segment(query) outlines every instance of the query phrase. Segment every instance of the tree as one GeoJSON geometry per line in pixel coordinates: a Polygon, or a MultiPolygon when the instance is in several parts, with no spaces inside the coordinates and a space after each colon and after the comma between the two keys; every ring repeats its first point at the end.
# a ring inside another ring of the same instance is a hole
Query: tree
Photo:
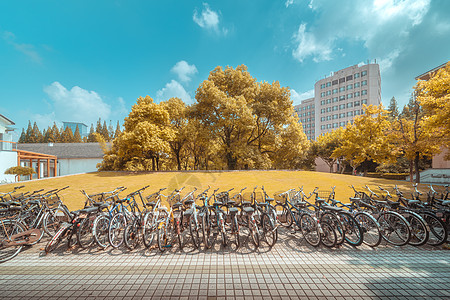
{"type": "Polygon", "coordinates": [[[63,132],[62,132],[60,136],[60,141],[58,142],[65,143],[73,143],[74,141],[74,136],[70,127],[68,125],[63,132]]]}
{"type": "MultiPolygon", "coordinates": [[[[422,105],[425,115],[424,126],[441,138],[435,141],[439,146],[443,146],[450,150],[450,69],[450,63],[447,63],[445,67],[432,74],[428,81],[418,81],[414,88],[416,95],[416,100],[422,105]]],[[[450,152],[448,152],[446,158],[446,159],[450,159],[450,152]]]]}
{"type": "Polygon", "coordinates": [[[88,134],[87,142],[92,143],[97,142],[95,133],[94,128],[92,123],[91,125],[89,135],[88,134]]]}
{"type": "Polygon", "coordinates": [[[73,142],[77,143],[81,143],[82,141],[81,135],[80,132],[79,127],[80,126],[76,125],[76,130],[75,130],[73,142]]]}
{"type": "Polygon", "coordinates": [[[11,175],[15,175],[15,179],[17,182],[17,177],[20,176],[30,176],[35,173],[36,173],[33,168],[29,167],[15,166],[16,167],[11,167],[7,169],[4,173],[4,174],[11,175]]]}
{"type": "Polygon", "coordinates": [[[103,137],[105,140],[105,141],[109,141],[111,140],[110,137],[108,129],[106,122],[105,120],[103,123],[103,126],[101,127],[101,131],[100,133],[103,137]]]}
{"type": "Polygon", "coordinates": [[[22,127],[22,132],[20,138],[19,137],[18,143],[26,143],[26,134],[24,129],[22,127]]]}
{"type": "Polygon", "coordinates": [[[145,98],[139,97],[136,104],[132,108],[131,112],[125,119],[124,126],[124,130],[113,142],[112,149],[106,153],[103,161],[100,166],[100,170],[127,170],[131,171],[148,170],[159,170],[160,166],[159,162],[161,157],[170,151],[169,141],[173,140],[175,136],[174,130],[170,127],[170,121],[169,114],[165,108],[161,105],[154,103],[152,97],[146,96],[145,98]]]}
{"type": "Polygon", "coordinates": [[[342,145],[333,151],[332,157],[337,158],[342,157],[348,161],[354,172],[360,164],[367,160],[372,160],[379,163],[394,161],[397,155],[397,150],[392,141],[392,136],[387,134],[391,127],[391,124],[388,119],[387,112],[381,104],[378,106],[364,106],[366,113],[355,118],[353,125],[348,125],[343,132],[342,139],[342,145]]]}
{"type": "Polygon", "coordinates": [[[396,97],[392,97],[390,101],[390,103],[387,109],[388,117],[391,122],[396,119],[399,115],[398,103],[397,102],[395,98],[396,97]]]}
{"type": "Polygon", "coordinates": [[[161,103],[168,113],[170,121],[170,125],[169,125],[174,132],[175,136],[169,143],[170,147],[172,153],[175,158],[177,169],[181,171],[182,160],[186,159],[182,155],[187,140],[185,131],[188,122],[187,115],[187,108],[185,104],[181,99],[177,98],[171,98],[166,101],[161,103]]]}
{"type": "Polygon", "coordinates": [[[320,135],[317,139],[313,144],[314,152],[316,156],[320,158],[328,165],[330,169],[330,173],[334,172],[333,171],[333,167],[339,157],[332,156],[333,152],[342,145],[342,142],[344,129],[341,127],[337,129],[327,133],[320,135]]]}
{"type": "Polygon", "coordinates": [[[117,121],[117,124],[116,129],[114,133],[114,139],[118,137],[121,133],[121,131],[119,121],[117,121]]]}

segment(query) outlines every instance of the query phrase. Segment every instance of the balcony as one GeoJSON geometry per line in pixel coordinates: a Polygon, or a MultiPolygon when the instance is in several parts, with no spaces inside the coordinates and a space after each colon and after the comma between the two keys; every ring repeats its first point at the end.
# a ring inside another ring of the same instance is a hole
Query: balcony
{"type": "Polygon", "coordinates": [[[0,151],[16,151],[17,149],[17,144],[16,142],[6,141],[0,140],[0,151]]]}

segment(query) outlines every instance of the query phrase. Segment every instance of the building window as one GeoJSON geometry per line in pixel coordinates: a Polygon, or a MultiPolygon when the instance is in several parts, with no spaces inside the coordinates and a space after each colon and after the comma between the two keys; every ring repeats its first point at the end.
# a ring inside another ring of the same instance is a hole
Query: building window
{"type": "Polygon", "coordinates": [[[321,113],[325,113],[325,109],[323,109],[325,108],[321,109],[321,113]]]}
{"type": "Polygon", "coordinates": [[[333,103],[338,102],[338,98],[336,97],[335,96],[332,100],[333,103]]]}
{"type": "Polygon", "coordinates": [[[355,110],[354,113],[355,117],[356,116],[360,114],[359,110],[355,110]]]}
{"type": "Polygon", "coordinates": [[[325,105],[325,100],[321,100],[321,105],[325,105]]]}
{"type": "Polygon", "coordinates": [[[339,104],[339,109],[342,110],[340,109],[345,109],[345,104],[341,104],[340,106],[339,104]]]}
{"type": "Polygon", "coordinates": [[[325,92],[322,92],[321,95],[321,97],[324,97],[325,96],[325,92]]]}
{"type": "Polygon", "coordinates": [[[361,86],[363,86],[367,85],[367,80],[365,80],[361,82],[361,86]]]}
{"type": "Polygon", "coordinates": [[[361,93],[361,95],[367,95],[367,90],[363,90],[361,93]]]}
{"type": "Polygon", "coordinates": [[[362,71],[361,73],[361,77],[366,76],[367,75],[367,71],[362,71]]]}
{"type": "Polygon", "coordinates": [[[354,104],[355,108],[357,106],[360,106],[360,101],[355,101],[354,104]]]}
{"type": "Polygon", "coordinates": [[[339,116],[339,118],[344,118],[345,117],[345,113],[340,113],[339,116]]]}
{"type": "Polygon", "coordinates": [[[321,130],[324,130],[325,129],[325,125],[321,125],[321,130]]]}
{"type": "Polygon", "coordinates": [[[332,125],[333,124],[327,124],[327,129],[330,129],[332,125]]]}
{"type": "Polygon", "coordinates": [[[338,106],[337,105],[332,107],[334,108],[331,110],[336,111],[338,110],[338,106]]]}
{"type": "Polygon", "coordinates": [[[326,110],[328,112],[330,112],[331,111],[331,107],[327,107],[326,110]]]}
{"type": "Polygon", "coordinates": [[[347,94],[347,99],[349,99],[353,98],[353,94],[347,94]]]}
{"type": "Polygon", "coordinates": [[[347,85],[347,90],[349,90],[353,89],[353,85],[352,84],[348,84],[350,85],[347,85]]]}
{"type": "Polygon", "coordinates": [[[360,77],[360,74],[359,73],[355,73],[354,76],[355,79],[360,77]]]}
{"type": "Polygon", "coordinates": [[[324,122],[325,121],[325,117],[321,117],[321,122],[324,122]]]}
{"type": "Polygon", "coordinates": [[[338,114],[334,114],[333,117],[333,119],[338,119],[338,114]]]}
{"type": "Polygon", "coordinates": [[[340,122],[340,126],[343,127],[345,126],[345,122],[340,122]]]}
{"type": "Polygon", "coordinates": [[[332,83],[332,85],[337,85],[338,84],[338,80],[333,80],[332,83]]]}
{"type": "Polygon", "coordinates": [[[356,97],[360,96],[360,92],[355,92],[354,95],[356,97]]]}
{"type": "Polygon", "coordinates": [[[349,102],[348,104],[347,102],[347,108],[349,108],[353,107],[353,102],[349,102]]]}
{"type": "Polygon", "coordinates": [[[339,83],[344,83],[345,82],[345,78],[344,77],[339,79],[339,83]]]}
{"type": "Polygon", "coordinates": [[[325,88],[325,84],[321,84],[320,88],[322,89],[325,88]]]}
{"type": "Polygon", "coordinates": [[[353,112],[352,111],[348,111],[350,112],[347,112],[347,117],[353,116],[353,112]]]}
{"type": "Polygon", "coordinates": [[[341,92],[345,91],[345,87],[340,87],[339,90],[339,92],[341,92]]]}
{"type": "Polygon", "coordinates": [[[311,114],[311,112],[309,110],[307,114],[309,117],[311,114]]]}
{"type": "Polygon", "coordinates": [[[331,86],[331,82],[327,82],[326,85],[326,87],[330,87],[331,86]]]}
{"type": "Polygon", "coordinates": [[[326,93],[326,95],[331,95],[331,90],[328,90],[326,93]]]}
{"type": "Polygon", "coordinates": [[[363,104],[367,104],[367,99],[364,99],[360,102],[363,104]]]}
{"type": "Polygon", "coordinates": [[[357,81],[354,85],[355,88],[360,87],[360,83],[358,82],[357,81]]]}
{"type": "Polygon", "coordinates": [[[330,115],[326,117],[327,122],[328,121],[331,120],[331,115],[330,115]]]}
{"type": "Polygon", "coordinates": [[[346,77],[346,81],[352,80],[354,78],[352,77],[354,76],[350,75],[346,77]]]}
{"type": "Polygon", "coordinates": [[[345,95],[341,95],[339,98],[340,101],[345,100],[345,95]]]}
{"type": "Polygon", "coordinates": [[[338,93],[338,89],[333,89],[332,92],[334,94],[338,93]]]}

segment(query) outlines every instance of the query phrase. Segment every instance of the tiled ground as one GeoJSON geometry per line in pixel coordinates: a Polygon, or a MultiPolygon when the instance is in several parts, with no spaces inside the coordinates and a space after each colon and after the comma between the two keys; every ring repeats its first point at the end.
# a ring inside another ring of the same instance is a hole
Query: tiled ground
{"type": "Polygon", "coordinates": [[[337,249],[315,248],[309,247],[296,235],[282,230],[278,244],[272,250],[264,246],[257,250],[251,249],[246,242],[238,252],[220,248],[219,242],[214,249],[206,251],[195,251],[188,245],[181,251],[175,248],[161,255],[157,249],[150,250],[138,249],[131,252],[123,249],[100,251],[94,248],[81,251],[76,250],[66,251],[63,246],[47,256],[38,252],[46,245],[42,243],[20,253],[15,259],[0,265],[0,299],[59,299],[63,298],[78,299],[176,299],[180,298],[229,299],[241,298],[246,299],[286,299],[291,298],[328,299],[401,298],[405,299],[422,298],[450,299],[450,251],[426,247],[416,248],[408,246],[400,248],[382,245],[374,250],[363,246],[355,249],[344,245],[337,249]]]}

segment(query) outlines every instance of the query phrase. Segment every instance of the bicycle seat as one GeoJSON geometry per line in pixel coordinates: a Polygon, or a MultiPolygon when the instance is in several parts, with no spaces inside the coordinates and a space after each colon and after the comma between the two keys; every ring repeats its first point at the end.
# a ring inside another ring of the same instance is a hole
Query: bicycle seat
{"type": "Polygon", "coordinates": [[[268,197],[264,199],[266,200],[265,201],[270,203],[271,202],[275,201],[275,199],[273,198],[268,197]]]}
{"type": "Polygon", "coordinates": [[[173,209],[177,209],[183,206],[183,203],[179,202],[178,202],[173,205],[172,206],[173,209]]]}
{"type": "Polygon", "coordinates": [[[223,205],[223,203],[219,201],[217,201],[213,203],[214,205],[221,206],[223,205]]]}
{"type": "Polygon", "coordinates": [[[192,199],[188,199],[184,201],[185,205],[190,205],[195,202],[194,201],[193,199],[192,199]]]}
{"type": "Polygon", "coordinates": [[[362,199],[361,198],[357,198],[351,197],[349,198],[351,202],[358,202],[362,199]]]}
{"type": "Polygon", "coordinates": [[[86,214],[92,213],[96,211],[98,211],[98,207],[88,207],[90,208],[85,208],[81,210],[80,209],[80,213],[88,213],[86,214]]]}
{"type": "Polygon", "coordinates": [[[254,208],[252,207],[244,207],[243,210],[245,213],[250,214],[254,212],[254,208]]]}
{"type": "Polygon", "coordinates": [[[307,205],[307,203],[305,202],[300,201],[294,204],[296,207],[302,208],[305,208],[307,205]]]}
{"type": "Polygon", "coordinates": [[[446,206],[450,206],[450,200],[444,200],[443,202],[442,200],[442,205],[446,206]]]}
{"type": "Polygon", "coordinates": [[[239,211],[238,208],[234,207],[231,207],[229,210],[230,213],[233,214],[237,213],[239,211]]]}
{"type": "Polygon", "coordinates": [[[394,209],[395,209],[399,208],[400,204],[401,203],[389,200],[386,200],[386,201],[389,205],[390,206],[394,209]]]}
{"type": "Polygon", "coordinates": [[[183,214],[187,216],[189,216],[193,214],[193,209],[189,209],[187,210],[183,213],[183,214]]]}
{"type": "Polygon", "coordinates": [[[422,202],[419,200],[412,200],[406,199],[409,206],[412,205],[419,204],[422,202]]]}
{"type": "Polygon", "coordinates": [[[231,205],[232,206],[236,204],[236,201],[232,200],[228,200],[230,201],[227,201],[226,205],[230,206],[231,205]]]}
{"type": "Polygon", "coordinates": [[[147,201],[146,206],[153,207],[157,204],[153,201],[152,202],[148,202],[147,201]]]}
{"type": "Polygon", "coordinates": [[[338,212],[342,210],[341,208],[330,206],[322,206],[322,209],[335,212],[338,212]]]}
{"type": "Polygon", "coordinates": [[[266,207],[270,204],[266,202],[260,202],[262,203],[257,203],[258,206],[262,207],[266,207]]]}
{"type": "Polygon", "coordinates": [[[28,201],[28,204],[31,205],[39,205],[40,203],[40,201],[38,200],[32,200],[28,201]]]}
{"type": "Polygon", "coordinates": [[[245,206],[246,205],[251,205],[251,202],[249,201],[243,201],[242,200],[241,205],[245,206]]]}

